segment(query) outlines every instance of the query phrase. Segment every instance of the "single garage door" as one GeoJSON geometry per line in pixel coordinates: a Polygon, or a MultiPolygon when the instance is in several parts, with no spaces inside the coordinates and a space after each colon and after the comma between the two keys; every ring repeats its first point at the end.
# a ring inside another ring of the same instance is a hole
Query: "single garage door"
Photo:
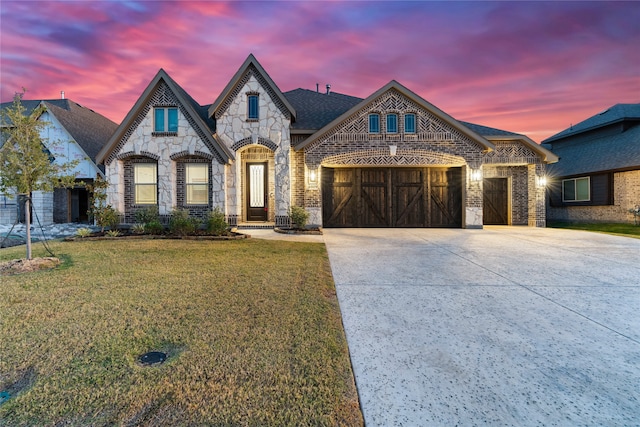
{"type": "Polygon", "coordinates": [[[461,227],[462,219],[462,185],[461,168],[322,168],[323,210],[323,226],[328,227],[461,227]]]}

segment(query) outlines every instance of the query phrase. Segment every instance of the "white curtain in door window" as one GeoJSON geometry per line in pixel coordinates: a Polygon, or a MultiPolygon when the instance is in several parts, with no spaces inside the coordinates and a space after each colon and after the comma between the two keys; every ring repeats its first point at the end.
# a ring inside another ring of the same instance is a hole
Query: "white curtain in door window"
{"type": "Polygon", "coordinates": [[[250,173],[250,207],[264,207],[264,165],[250,165],[249,169],[250,173]]]}

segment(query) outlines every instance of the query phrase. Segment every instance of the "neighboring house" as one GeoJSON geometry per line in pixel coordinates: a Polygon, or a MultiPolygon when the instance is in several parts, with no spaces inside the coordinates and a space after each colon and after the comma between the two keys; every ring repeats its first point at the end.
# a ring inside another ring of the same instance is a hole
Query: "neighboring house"
{"type": "Polygon", "coordinates": [[[628,211],[640,204],[640,104],[617,104],[543,141],[543,145],[558,155],[560,160],[547,169],[551,179],[548,186],[548,198],[547,219],[565,221],[591,221],[618,222],[633,221],[633,215],[628,211]]]}
{"type": "Polygon", "coordinates": [[[125,222],[134,222],[137,209],[156,205],[161,215],[168,216],[173,208],[188,209],[192,215],[204,215],[216,206],[222,209],[231,225],[287,226],[290,206],[303,206],[310,214],[310,223],[329,227],[445,227],[482,228],[483,224],[545,225],[545,193],[541,178],[545,175],[545,164],[558,160],[554,154],[522,135],[458,121],[394,80],[364,99],[326,91],[298,89],[283,93],[253,55],[249,56],[212,105],[200,105],[163,70],[158,72],[98,156],[109,182],[108,202],[124,214],[125,222]]]}
{"type": "MultiPolygon", "coordinates": [[[[32,196],[33,203],[32,212],[36,214],[41,224],[76,222],[88,222],[89,193],[80,183],[93,181],[99,175],[104,175],[95,162],[95,156],[117,128],[117,124],[99,114],[68,99],[58,99],[54,100],[21,100],[27,114],[31,114],[40,104],[46,109],[39,119],[48,123],[41,133],[44,144],[55,162],[62,164],[77,160],[77,164],[71,173],[75,174],[78,186],[71,189],[56,189],[53,193],[35,192],[32,196]]],[[[0,224],[9,224],[19,220],[24,220],[24,211],[19,213],[16,194],[0,194],[0,224]]],[[[1,109],[12,107],[13,101],[0,104],[1,109]]]]}

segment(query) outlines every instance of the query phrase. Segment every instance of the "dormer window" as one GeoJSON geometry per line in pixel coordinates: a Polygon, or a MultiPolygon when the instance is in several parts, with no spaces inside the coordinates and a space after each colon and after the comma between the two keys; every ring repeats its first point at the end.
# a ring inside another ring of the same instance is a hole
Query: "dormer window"
{"type": "Polygon", "coordinates": [[[248,120],[259,120],[259,94],[249,94],[247,98],[247,102],[248,108],[247,116],[248,120]]]}
{"type": "Polygon", "coordinates": [[[387,127],[386,129],[387,133],[397,133],[398,131],[398,115],[396,114],[387,114],[386,119],[386,123],[387,127]]]}
{"type": "Polygon", "coordinates": [[[369,133],[379,133],[380,131],[380,115],[378,114],[369,114],[369,133]]]}
{"type": "Polygon", "coordinates": [[[154,110],[154,132],[159,133],[177,133],[178,129],[178,109],[175,107],[155,107],[154,110]]]}

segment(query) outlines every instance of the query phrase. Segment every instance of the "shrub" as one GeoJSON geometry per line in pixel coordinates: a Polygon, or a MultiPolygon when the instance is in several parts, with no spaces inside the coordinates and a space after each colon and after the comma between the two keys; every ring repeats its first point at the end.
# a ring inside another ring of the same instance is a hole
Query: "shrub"
{"type": "Polygon", "coordinates": [[[92,233],[92,231],[88,228],[79,228],[76,232],[76,236],[83,238],[86,237],[90,236],[92,233]]]}
{"type": "Polygon", "coordinates": [[[289,216],[293,226],[300,229],[304,229],[306,226],[309,217],[309,213],[303,208],[298,206],[292,206],[289,210],[289,216]]]}
{"type": "Polygon", "coordinates": [[[132,225],[131,230],[134,234],[143,234],[145,231],[145,224],[139,223],[137,223],[132,225]]]}
{"type": "Polygon", "coordinates": [[[96,223],[100,226],[104,233],[105,227],[113,228],[117,227],[120,221],[120,215],[118,211],[110,205],[106,205],[98,208],[94,211],[96,223]]]}
{"type": "Polygon", "coordinates": [[[135,219],[136,223],[147,224],[155,221],[159,221],[159,212],[157,206],[150,206],[139,209],[135,212],[135,219]]]}
{"type": "Polygon", "coordinates": [[[144,231],[150,234],[154,234],[156,235],[161,234],[163,233],[165,228],[164,227],[160,222],[159,220],[155,220],[148,223],[144,224],[144,231]]]}
{"type": "Polygon", "coordinates": [[[106,232],[106,235],[110,237],[117,237],[121,235],[121,233],[120,231],[116,229],[113,229],[106,232]]]}
{"type": "Polygon", "coordinates": [[[227,230],[229,226],[225,220],[225,216],[223,211],[219,207],[215,207],[213,211],[209,212],[206,223],[206,228],[208,232],[214,235],[221,235],[226,234],[227,230]]]}
{"type": "Polygon", "coordinates": [[[185,209],[174,209],[171,213],[169,221],[169,230],[171,234],[182,236],[192,234],[194,234],[196,230],[199,226],[200,222],[197,218],[193,218],[189,216],[189,211],[185,209]]]}

